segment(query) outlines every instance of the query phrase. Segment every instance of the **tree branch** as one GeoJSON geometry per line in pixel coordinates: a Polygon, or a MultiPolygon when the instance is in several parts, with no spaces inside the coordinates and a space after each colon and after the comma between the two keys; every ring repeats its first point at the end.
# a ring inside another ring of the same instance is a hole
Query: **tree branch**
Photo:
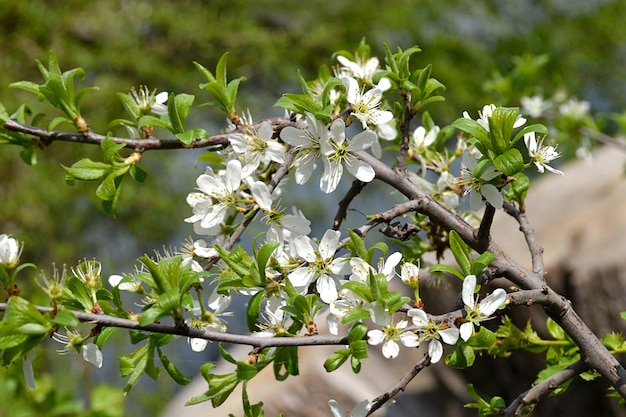
{"type": "Polygon", "coordinates": [[[517,221],[520,226],[519,230],[523,233],[530,252],[533,272],[542,277],[545,275],[543,256],[543,248],[537,239],[535,231],[528,219],[525,212],[516,208],[514,205],[505,201],[503,207],[506,213],[513,217],[517,221]]]}
{"type": "Polygon", "coordinates": [[[425,368],[430,364],[430,357],[426,354],[423,359],[413,366],[398,382],[392,389],[376,398],[372,402],[372,407],[367,415],[370,415],[380,408],[400,392],[405,390],[407,385],[425,368]]]}
{"type": "MultiPolygon", "coordinates": [[[[183,149],[181,148],[209,148],[222,149],[229,145],[228,137],[234,133],[241,132],[241,126],[237,129],[227,133],[213,135],[206,139],[193,140],[191,144],[187,145],[176,139],[161,139],[153,137],[142,139],[135,139],[107,136],[116,143],[123,144],[137,152],[142,152],[150,150],[183,149]]],[[[23,124],[13,120],[7,120],[2,127],[8,130],[27,134],[38,138],[44,146],[49,146],[53,141],[58,141],[87,144],[98,145],[108,137],[90,131],[83,133],[75,133],[56,131],[48,131],[45,129],[23,124]]],[[[264,120],[271,122],[274,127],[279,130],[287,126],[291,126],[302,128],[302,124],[294,122],[282,117],[272,117],[264,120]]]]}
{"type": "Polygon", "coordinates": [[[487,202],[485,211],[479,228],[476,237],[479,247],[482,249],[481,252],[487,249],[489,245],[490,235],[490,231],[493,221],[495,213],[495,209],[492,205],[487,202]]]}
{"type": "MultiPolygon", "coordinates": [[[[416,210],[418,206],[416,201],[407,201],[407,202],[395,205],[391,209],[374,215],[372,220],[356,229],[353,229],[359,236],[364,237],[372,229],[378,225],[384,223],[388,223],[395,218],[412,211],[416,210]]],[[[343,247],[350,239],[349,237],[343,240],[339,245],[339,247],[343,247]]]]}
{"type": "Polygon", "coordinates": [[[333,224],[333,230],[339,230],[341,224],[346,217],[348,208],[350,204],[353,200],[365,187],[368,183],[363,182],[357,179],[355,179],[352,184],[350,190],[346,194],[342,200],[338,203],[339,207],[334,219],[333,224]]]}
{"type": "MultiPolygon", "coordinates": [[[[607,379],[622,397],[626,399],[626,370],[622,366],[579,317],[565,298],[559,295],[547,286],[543,276],[527,270],[505,254],[494,242],[490,242],[487,250],[497,255],[491,265],[498,273],[507,278],[522,289],[546,290],[554,301],[546,307],[547,314],[560,325],[579,347],[585,362],[590,369],[594,369],[607,379]]],[[[361,159],[371,165],[375,172],[378,179],[394,187],[408,198],[415,201],[417,211],[421,212],[440,224],[448,230],[455,230],[468,245],[477,251],[481,251],[480,243],[476,237],[475,229],[457,215],[446,208],[424,192],[398,171],[388,166],[365,152],[357,153],[361,159]]]]}
{"type": "MultiPolygon", "coordinates": [[[[95,314],[69,310],[79,321],[107,327],[113,327],[144,331],[155,333],[176,335],[202,339],[217,342],[224,342],[250,346],[260,348],[286,346],[310,346],[333,345],[348,345],[348,338],[328,335],[318,335],[302,337],[261,337],[250,335],[240,335],[183,327],[154,323],[141,326],[138,321],[110,316],[102,314],[95,314]]],[[[40,313],[48,313],[53,311],[52,307],[34,306],[40,313]]],[[[8,303],[0,303],[0,311],[6,311],[8,303]]]]}
{"type": "Polygon", "coordinates": [[[396,159],[396,163],[397,169],[401,172],[406,172],[406,160],[408,156],[409,145],[410,125],[413,115],[410,108],[411,97],[410,93],[406,93],[408,94],[403,95],[404,107],[403,113],[401,130],[402,134],[402,139],[401,146],[400,150],[396,159]]]}
{"type": "Polygon", "coordinates": [[[585,371],[587,367],[583,361],[577,361],[568,367],[535,384],[533,387],[526,391],[514,400],[504,411],[503,416],[510,417],[524,415],[530,412],[541,399],[551,393],[563,383],[585,371]]]}

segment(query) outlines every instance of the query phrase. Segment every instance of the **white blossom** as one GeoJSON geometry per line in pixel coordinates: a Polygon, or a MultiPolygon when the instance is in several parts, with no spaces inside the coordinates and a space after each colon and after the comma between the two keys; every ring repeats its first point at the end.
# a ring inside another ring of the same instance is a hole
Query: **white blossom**
{"type": "Polygon", "coordinates": [[[447,327],[435,324],[428,317],[425,311],[421,309],[410,309],[407,313],[412,319],[414,326],[421,330],[420,340],[429,341],[428,352],[432,363],[437,363],[443,355],[443,346],[439,339],[445,343],[451,345],[453,345],[457,343],[459,335],[459,329],[453,326],[447,327]]]}
{"type": "Polygon", "coordinates": [[[0,265],[10,269],[16,267],[19,263],[19,258],[22,252],[22,248],[19,243],[15,238],[10,237],[6,234],[0,234],[0,265]]]}
{"type": "Polygon", "coordinates": [[[242,155],[246,164],[242,167],[242,178],[250,175],[258,168],[261,163],[266,163],[270,160],[281,164],[284,163],[285,153],[284,146],[272,138],[273,134],[273,130],[270,122],[264,121],[257,127],[247,127],[244,133],[235,133],[229,136],[229,142],[236,153],[242,155]]]}
{"type": "Polygon", "coordinates": [[[500,191],[492,184],[487,183],[500,175],[493,165],[483,171],[478,178],[474,172],[477,165],[477,160],[467,152],[464,152],[462,159],[463,163],[461,171],[461,183],[466,187],[464,194],[470,194],[470,208],[475,211],[481,207],[483,197],[495,208],[502,208],[504,199],[500,191]]]}
{"type": "Polygon", "coordinates": [[[359,86],[357,80],[351,77],[341,78],[346,88],[346,98],[352,107],[352,114],[361,122],[364,129],[367,129],[368,122],[374,125],[379,125],[389,123],[393,118],[393,114],[389,111],[379,109],[382,99],[382,90],[375,88],[364,91],[359,90],[359,86]]]}
{"type": "Polygon", "coordinates": [[[467,275],[463,282],[462,297],[467,313],[466,321],[459,327],[460,337],[466,342],[473,333],[475,325],[480,325],[480,322],[490,317],[506,300],[506,292],[501,288],[496,289],[493,293],[483,299],[480,303],[476,304],[477,299],[474,295],[476,284],[476,275],[467,275]]]}
{"type": "Polygon", "coordinates": [[[392,321],[381,329],[375,329],[367,331],[367,340],[369,345],[376,345],[383,344],[382,349],[383,356],[388,359],[395,359],[399,354],[399,346],[397,342],[399,340],[405,347],[417,347],[419,344],[419,340],[417,335],[410,331],[404,331],[408,323],[405,319],[395,323],[392,321]]]}
{"type": "Polygon", "coordinates": [[[554,146],[547,146],[543,145],[543,139],[537,140],[535,132],[530,132],[525,134],[524,135],[524,141],[528,150],[529,156],[539,172],[544,174],[544,168],[556,174],[564,175],[563,172],[554,168],[549,165],[550,162],[560,157],[560,155],[556,150],[554,146]]]}
{"type": "Polygon", "coordinates": [[[330,303],[338,298],[337,280],[349,271],[349,264],[345,257],[333,258],[338,247],[340,232],[332,230],[327,230],[317,246],[308,236],[299,236],[295,238],[293,242],[298,255],[308,263],[290,272],[288,276],[294,287],[303,291],[313,282],[316,281],[316,288],[322,300],[326,303],[330,303]]]}
{"type": "Polygon", "coordinates": [[[196,182],[198,189],[205,195],[200,195],[194,194],[193,215],[184,221],[191,223],[199,223],[203,229],[214,230],[226,218],[227,210],[237,206],[238,199],[237,192],[241,184],[242,172],[241,163],[237,160],[232,160],[227,163],[226,171],[217,176],[210,169],[206,173],[199,176],[196,182]]]}
{"type": "Polygon", "coordinates": [[[368,400],[365,400],[356,405],[352,411],[349,416],[346,416],[345,412],[341,409],[338,403],[333,399],[327,401],[333,416],[334,417],[366,417],[371,409],[372,405],[368,400]]]}
{"type": "Polygon", "coordinates": [[[334,191],[342,177],[344,164],[349,172],[362,182],[370,182],[375,178],[375,173],[372,167],[365,162],[360,160],[354,153],[370,147],[377,139],[377,135],[368,129],[358,134],[348,141],[345,134],[345,124],[343,119],[336,119],[331,125],[331,138],[324,142],[321,142],[321,149],[324,156],[324,173],[320,182],[320,187],[324,193],[330,193],[334,191]]]}

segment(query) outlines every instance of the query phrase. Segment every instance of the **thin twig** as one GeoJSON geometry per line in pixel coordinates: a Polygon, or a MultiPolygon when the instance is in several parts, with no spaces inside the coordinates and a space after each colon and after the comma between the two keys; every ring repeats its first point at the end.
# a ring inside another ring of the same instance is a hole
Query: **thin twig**
{"type": "MultiPolygon", "coordinates": [[[[138,321],[115,317],[102,314],[94,314],[76,311],[70,311],[79,321],[107,327],[123,328],[144,331],[154,333],[177,335],[208,340],[210,341],[231,343],[261,348],[285,346],[310,346],[333,345],[348,345],[347,337],[327,335],[318,335],[302,337],[261,337],[249,335],[241,335],[184,327],[154,323],[141,326],[138,321]]],[[[34,306],[40,313],[48,313],[53,311],[51,307],[34,306]]],[[[0,311],[6,311],[8,303],[0,303],[0,311]]]]}
{"type": "Polygon", "coordinates": [[[503,412],[503,416],[510,417],[524,415],[532,411],[532,410],[538,402],[568,380],[587,370],[587,367],[583,361],[577,361],[568,367],[539,382],[516,398],[503,412]]]}
{"type": "Polygon", "coordinates": [[[519,229],[523,234],[530,252],[533,272],[543,278],[545,274],[545,270],[543,256],[543,248],[538,240],[534,229],[530,223],[524,211],[518,209],[512,204],[506,201],[503,206],[505,212],[514,218],[519,224],[519,229]]]}
{"type": "Polygon", "coordinates": [[[401,145],[400,150],[396,159],[396,163],[397,169],[401,172],[406,172],[406,160],[408,155],[409,145],[410,125],[413,115],[410,108],[411,97],[410,93],[405,94],[407,95],[403,95],[404,105],[404,110],[403,114],[401,130],[402,134],[402,141],[401,145]]]}
{"type": "MultiPolygon", "coordinates": [[[[231,132],[213,135],[206,139],[198,139],[193,141],[188,145],[183,143],[177,139],[161,139],[153,137],[142,139],[134,139],[111,136],[105,136],[90,131],[83,133],[77,133],[54,131],[48,131],[45,129],[23,124],[13,120],[7,120],[2,127],[8,130],[23,133],[37,137],[43,145],[47,146],[56,141],[98,145],[104,140],[108,138],[119,144],[124,144],[129,148],[137,152],[142,152],[150,150],[183,149],[181,148],[209,148],[222,149],[229,145],[228,137],[235,133],[241,131],[241,127],[231,132]]],[[[280,117],[276,117],[266,119],[278,130],[287,126],[302,127],[302,124],[293,122],[286,118],[280,117]]]]}
{"type": "Polygon", "coordinates": [[[392,389],[376,398],[372,402],[372,407],[368,413],[370,415],[382,407],[386,403],[393,398],[400,392],[405,390],[407,385],[425,368],[430,364],[430,357],[427,355],[421,360],[406,373],[392,389]]]}
{"type": "MultiPolygon", "coordinates": [[[[394,205],[394,207],[386,211],[373,215],[372,220],[356,229],[353,229],[359,236],[364,237],[373,228],[383,223],[388,223],[395,218],[417,209],[417,202],[413,201],[408,201],[404,203],[394,205]]],[[[342,247],[350,240],[349,236],[339,243],[338,247],[342,247]]]]}
{"type": "Polygon", "coordinates": [[[490,231],[493,221],[495,213],[495,209],[492,205],[487,202],[485,211],[480,225],[476,237],[478,241],[480,252],[486,250],[489,245],[490,235],[490,231]]]}
{"type": "Polygon", "coordinates": [[[333,230],[339,230],[340,227],[343,221],[346,217],[348,209],[350,204],[353,200],[365,187],[368,183],[355,179],[352,184],[350,189],[339,203],[338,202],[339,207],[334,219],[333,224],[333,230]]]}

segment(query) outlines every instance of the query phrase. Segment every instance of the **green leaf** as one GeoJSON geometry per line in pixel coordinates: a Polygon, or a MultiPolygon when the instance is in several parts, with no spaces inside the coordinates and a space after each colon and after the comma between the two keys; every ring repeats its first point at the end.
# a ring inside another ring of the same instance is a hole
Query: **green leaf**
{"type": "Polygon", "coordinates": [[[451,126],[464,132],[467,133],[478,140],[482,146],[486,149],[493,150],[491,141],[489,137],[489,133],[479,124],[475,120],[469,119],[463,117],[456,120],[451,124],[451,126]]]}
{"type": "Polygon", "coordinates": [[[333,353],[324,363],[324,367],[327,372],[332,372],[340,367],[350,356],[350,349],[342,349],[333,353]]]}
{"type": "Polygon", "coordinates": [[[455,268],[451,266],[443,264],[435,264],[428,269],[429,273],[433,273],[442,272],[451,274],[456,276],[460,279],[463,280],[465,277],[462,273],[455,268]]]}
{"type": "Polygon", "coordinates": [[[469,345],[476,348],[488,348],[493,345],[496,341],[496,334],[483,326],[480,326],[479,331],[474,334],[468,341],[469,345]]]}
{"type": "Polygon", "coordinates": [[[497,170],[503,173],[508,176],[512,176],[518,173],[524,169],[524,164],[523,157],[519,150],[512,148],[507,150],[503,153],[496,157],[493,161],[493,163],[497,170]]]}
{"type": "Polygon", "coordinates": [[[83,159],[73,164],[71,167],[61,166],[67,172],[68,176],[73,180],[75,179],[87,181],[95,180],[99,180],[103,178],[111,171],[112,165],[101,162],[96,162],[89,159],[83,159]]]}
{"type": "Polygon", "coordinates": [[[208,133],[204,129],[199,128],[191,130],[181,133],[175,134],[175,137],[185,145],[191,145],[193,141],[197,139],[199,140],[208,139],[208,133]]]}
{"type": "Polygon", "coordinates": [[[67,310],[62,310],[57,312],[57,313],[52,320],[52,322],[61,326],[67,327],[71,328],[76,327],[81,323],[76,316],[76,315],[71,312],[67,310]]]}
{"type": "Polygon", "coordinates": [[[168,99],[168,115],[172,126],[173,132],[180,134],[185,132],[186,118],[195,99],[194,95],[184,94],[175,95],[171,93],[168,99]]]}
{"type": "Polygon", "coordinates": [[[153,306],[142,313],[139,319],[139,324],[143,326],[150,324],[154,322],[158,319],[167,313],[161,308],[157,306],[153,306]]]}
{"type": "Polygon", "coordinates": [[[257,261],[257,267],[260,277],[262,283],[266,283],[265,271],[268,261],[272,255],[276,248],[280,246],[280,242],[269,242],[263,245],[256,255],[257,261]]]}
{"type": "Polygon", "coordinates": [[[273,365],[274,375],[277,381],[284,381],[290,374],[294,376],[299,375],[299,371],[298,346],[290,346],[286,347],[278,347],[273,365]]]}
{"type": "Polygon", "coordinates": [[[491,264],[496,257],[496,255],[490,252],[486,251],[480,255],[472,262],[471,267],[471,274],[476,276],[480,276],[480,275],[485,269],[487,267],[491,264]]]}
{"type": "Polygon", "coordinates": [[[260,308],[266,291],[260,291],[253,295],[249,300],[246,312],[246,320],[249,331],[254,332],[259,330],[258,323],[259,318],[260,314],[260,308]]]}
{"type": "Polygon", "coordinates": [[[140,183],[144,182],[148,175],[148,173],[136,164],[133,164],[130,166],[129,173],[132,179],[140,183]]]}
{"type": "Polygon", "coordinates": [[[510,200],[517,201],[523,209],[524,205],[524,202],[530,185],[530,181],[528,177],[521,172],[512,177],[508,187],[505,188],[504,191],[506,198],[510,200]]]}
{"type": "Polygon", "coordinates": [[[216,245],[215,248],[218,253],[223,261],[236,273],[243,278],[249,276],[250,272],[250,266],[252,262],[252,258],[240,246],[231,252],[230,253],[222,248],[220,245],[216,245]]]}
{"type": "Polygon", "coordinates": [[[148,363],[148,356],[150,352],[149,344],[145,344],[130,354],[120,357],[119,360],[121,376],[123,377],[130,376],[124,389],[124,393],[126,394],[131,391],[138,381],[141,376],[146,370],[148,363]]]}
{"type": "Polygon", "coordinates": [[[347,248],[352,251],[352,255],[362,259],[363,260],[368,261],[367,252],[364,241],[357,233],[350,229],[347,230],[350,239],[350,243],[347,248]]]}
{"type": "Polygon", "coordinates": [[[351,310],[342,318],[342,323],[345,324],[352,322],[361,320],[366,319],[370,317],[370,313],[367,311],[361,308],[355,308],[351,310]]]}
{"type": "Polygon", "coordinates": [[[460,237],[456,231],[452,230],[449,233],[449,238],[450,248],[453,254],[456,261],[459,265],[466,276],[471,274],[471,264],[470,251],[469,247],[460,237]]]}
{"type": "Polygon", "coordinates": [[[285,93],[274,105],[274,107],[280,107],[301,114],[305,114],[309,112],[315,115],[323,110],[322,105],[314,98],[310,96],[302,94],[285,93]]]}
{"type": "Polygon", "coordinates": [[[547,324],[547,328],[550,334],[554,339],[559,340],[564,340],[565,338],[565,333],[563,329],[553,320],[550,318],[548,318],[546,324],[547,324]]]}
{"type": "Polygon", "coordinates": [[[360,359],[364,359],[368,357],[367,342],[364,340],[356,340],[349,343],[349,348],[353,358],[360,359]]]}
{"type": "Polygon", "coordinates": [[[511,142],[512,146],[514,144],[526,134],[532,132],[534,132],[539,134],[548,135],[549,131],[547,127],[541,124],[534,124],[525,127],[517,133],[513,140],[511,142]]]}
{"type": "Polygon", "coordinates": [[[459,369],[463,369],[472,366],[475,360],[475,356],[474,349],[468,344],[460,340],[457,344],[456,348],[451,354],[446,357],[445,362],[448,366],[459,369]]]}
{"type": "Polygon", "coordinates": [[[108,163],[119,162],[124,159],[117,153],[126,147],[125,143],[118,144],[114,140],[108,137],[102,141],[100,145],[104,155],[103,158],[108,163]]]}
{"type": "Polygon", "coordinates": [[[355,323],[350,330],[348,337],[348,341],[351,342],[357,341],[359,340],[363,340],[368,330],[368,326],[366,324],[362,323],[355,323]]]}
{"type": "Polygon", "coordinates": [[[511,148],[511,138],[513,130],[513,127],[519,115],[519,109],[514,107],[498,107],[493,110],[492,116],[489,118],[490,132],[493,147],[491,149],[497,154],[501,154],[511,148]]]}
{"type": "Polygon", "coordinates": [[[210,389],[200,396],[194,397],[188,401],[187,401],[185,405],[194,405],[205,401],[210,400],[214,408],[220,406],[225,401],[240,382],[236,372],[227,374],[211,374],[210,372],[214,365],[211,363],[206,363],[200,367],[202,376],[206,379],[210,389]]]}
{"type": "Polygon", "coordinates": [[[117,177],[115,172],[112,172],[107,175],[99,186],[96,191],[96,196],[102,200],[111,201],[115,199],[118,193],[116,181],[116,177],[117,177]]]}
{"type": "Polygon", "coordinates": [[[86,287],[83,281],[78,278],[74,276],[70,276],[66,281],[66,287],[69,291],[71,295],[71,300],[75,301],[80,306],[79,308],[85,311],[90,312],[93,307],[93,300],[89,291],[86,287]]]}
{"type": "Polygon", "coordinates": [[[158,355],[160,360],[168,374],[172,377],[172,379],[180,385],[185,385],[189,384],[192,380],[191,378],[186,378],[170,360],[165,355],[160,348],[157,348],[158,355]]]}

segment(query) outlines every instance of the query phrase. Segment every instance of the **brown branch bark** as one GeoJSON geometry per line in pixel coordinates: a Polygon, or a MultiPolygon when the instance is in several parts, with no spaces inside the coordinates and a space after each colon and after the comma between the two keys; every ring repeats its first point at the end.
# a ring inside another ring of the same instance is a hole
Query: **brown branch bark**
{"type": "Polygon", "coordinates": [[[544,397],[548,395],[565,382],[585,371],[587,367],[583,361],[578,361],[566,368],[537,383],[533,387],[526,391],[513,401],[504,411],[503,416],[510,417],[524,415],[532,410],[537,403],[544,397]]]}
{"type": "Polygon", "coordinates": [[[348,209],[351,203],[356,197],[365,187],[368,184],[357,179],[355,179],[352,184],[351,187],[344,197],[339,203],[339,207],[334,219],[333,224],[333,230],[339,230],[341,224],[346,217],[348,209]]]}
{"type": "Polygon", "coordinates": [[[413,366],[399,381],[392,389],[376,398],[371,402],[373,403],[368,415],[370,415],[379,409],[385,404],[399,393],[405,390],[407,385],[424,369],[430,364],[430,357],[426,354],[423,359],[413,366]]]}
{"type": "MultiPolygon", "coordinates": [[[[231,132],[211,136],[207,139],[202,139],[194,140],[191,144],[186,145],[177,139],[161,139],[153,137],[144,139],[134,139],[110,136],[108,137],[119,144],[124,144],[129,148],[137,152],[142,152],[150,150],[183,149],[181,148],[209,148],[222,149],[229,145],[228,137],[240,131],[240,128],[231,132]]],[[[55,131],[48,131],[45,129],[28,125],[22,124],[14,120],[9,120],[4,123],[3,127],[8,130],[27,134],[38,138],[44,146],[48,146],[53,142],[57,141],[98,145],[107,137],[90,131],[83,133],[75,133],[55,131]]],[[[303,127],[301,123],[297,123],[282,117],[267,118],[266,121],[270,121],[277,131],[287,126],[303,127]]]]}
{"type": "Polygon", "coordinates": [[[518,223],[520,227],[520,230],[523,234],[530,252],[533,272],[542,277],[544,276],[545,272],[543,257],[543,248],[537,239],[535,231],[524,212],[518,209],[512,204],[508,202],[505,202],[503,207],[506,213],[513,217],[518,223]]]}
{"type": "MultiPolygon", "coordinates": [[[[113,327],[144,331],[155,333],[176,335],[203,339],[216,342],[224,342],[250,346],[262,349],[268,347],[295,346],[347,345],[348,341],[347,337],[327,335],[318,335],[303,337],[261,337],[250,335],[242,335],[218,332],[177,326],[154,323],[142,326],[137,321],[100,314],[94,314],[76,311],[70,311],[79,321],[105,327],[113,327]]],[[[47,313],[52,311],[52,307],[34,306],[40,313],[47,313]]],[[[0,303],[0,311],[6,311],[7,303],[0,303]]]]}

